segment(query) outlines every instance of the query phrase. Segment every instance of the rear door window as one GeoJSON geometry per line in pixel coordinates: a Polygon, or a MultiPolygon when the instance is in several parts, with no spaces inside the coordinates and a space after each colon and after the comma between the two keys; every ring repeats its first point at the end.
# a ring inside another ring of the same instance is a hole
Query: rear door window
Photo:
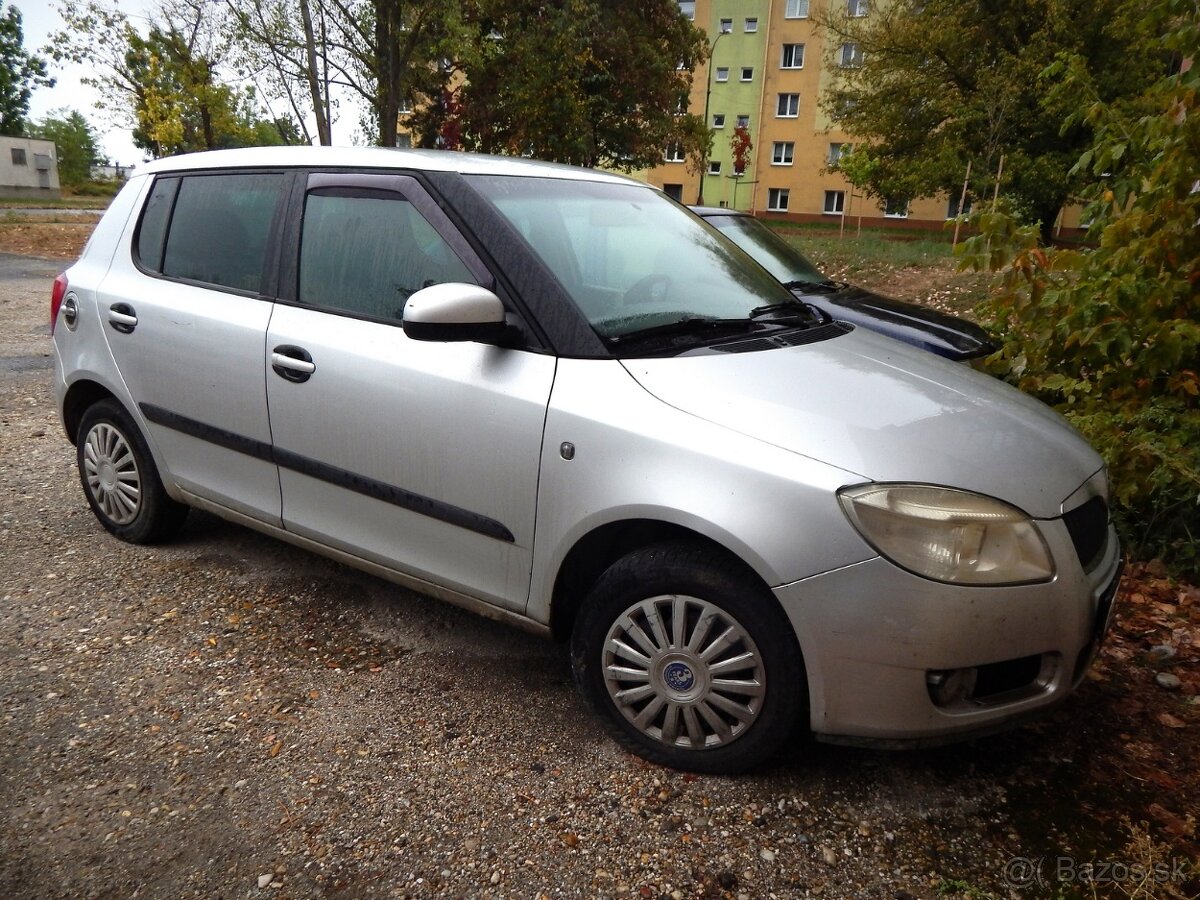
{"type": "Polygon", "coordinates": [[[220,286],[254,294],[262,290],[263,272],[272,222],[284,189],[285,175],[278,173],[187,175],[180,179],[159,268],[152,238],[162,207],[169,205],[169,201],[155,205],[158,184],[144,213],[139,234],[139,255],[144,265],[168,277],[220,286]]]}

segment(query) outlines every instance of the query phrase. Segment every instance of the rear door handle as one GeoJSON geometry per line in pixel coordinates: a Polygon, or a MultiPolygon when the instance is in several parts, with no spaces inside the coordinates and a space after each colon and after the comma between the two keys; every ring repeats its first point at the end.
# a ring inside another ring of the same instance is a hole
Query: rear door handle
{"type": "Polygon", "coordinates": [[[114,304],[109,308],[108,315],[109,323],[114,330],[124,334],[132,333],[138,322],[134,308],[128,304],[123,302],[114,304]]]}
{"type": "Polygon", "coordinates": [[[310,354],[303,348],[291,345],[281,345],[274,348],[271,355],[271,364],[274,371],[281,377],[293,383],[304,383],[315,371],[316,367],[310,354]]]}

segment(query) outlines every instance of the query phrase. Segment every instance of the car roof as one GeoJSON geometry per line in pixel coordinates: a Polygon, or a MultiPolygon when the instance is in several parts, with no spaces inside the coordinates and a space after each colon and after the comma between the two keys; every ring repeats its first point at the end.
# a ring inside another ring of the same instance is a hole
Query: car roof
{"type": "Polygon", "coordinates": [[[634,179],[608,172],[522,158],[493,156],[452,151],[414,150],[374,147],[289,146],[285,147],[259,147],[194,153],[162,158],[140,167],[137,174],[212,169],[291,167],[317,167],[367,169],[395,169],[517,176],[646,185],[634,179]]]}

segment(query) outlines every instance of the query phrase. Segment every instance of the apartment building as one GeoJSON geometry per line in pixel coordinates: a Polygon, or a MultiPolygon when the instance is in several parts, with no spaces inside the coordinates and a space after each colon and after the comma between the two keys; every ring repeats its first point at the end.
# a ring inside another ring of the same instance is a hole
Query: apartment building
{"type": "MultiPolygon", "coordinates": [[[[678,148],[667,148],[661,165],[640,174],[642,178],[686,203],[729,207],[774,217],[809,221],[848,218],[868,224],[908,224],[930,227],[957,213],[957,199],[928,199],[882,204],[858,194],[836,170],[837,159],[855,143],[820,107],[820,96],[840,66],[862,65],[862,53],[852,44],[827,48],[809,13],[825,0],[678,0],[679,10],[707,32],[712,53],[709,63],[696,71],[688,110],[706,117],[714,135],[713,148],[702,177],[692,173],[678,148]],[[730,137],[738,124],[745,125],[753,145],[745,171],[734,172],[730,137]]],[[[870,0],[841,0],[851,15],[870,15],[870,0]]]]}

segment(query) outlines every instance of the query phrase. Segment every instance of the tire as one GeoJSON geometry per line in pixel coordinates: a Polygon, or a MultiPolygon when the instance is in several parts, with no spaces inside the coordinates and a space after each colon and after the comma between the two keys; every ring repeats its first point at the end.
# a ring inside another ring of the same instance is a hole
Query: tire
{"type": "Polygon", "coordinates": [[[138,428],[124,408],[116,400],[106,399],[92,405],[82,416],[76,440],[78,470],[85,497],[103,528],[122,540],[139,545],[164,541],[176,534],[186,518],[188,507],[173,500],[167,494],[145,441],[138,428]]]}
{"type": "Polygon", "coordinates": [[[571,640],[572,669],[578,687],[622,746],[647,760],[674,768],[707,773],[732,773],[758,766],[773,756],[788,740],[807,712],[807,684],[801,654],[790,623],[769,592],[739,561],[691,544],[670,543],[635,551],[612,565],[593,586],[575,623],[571,640]]]}

